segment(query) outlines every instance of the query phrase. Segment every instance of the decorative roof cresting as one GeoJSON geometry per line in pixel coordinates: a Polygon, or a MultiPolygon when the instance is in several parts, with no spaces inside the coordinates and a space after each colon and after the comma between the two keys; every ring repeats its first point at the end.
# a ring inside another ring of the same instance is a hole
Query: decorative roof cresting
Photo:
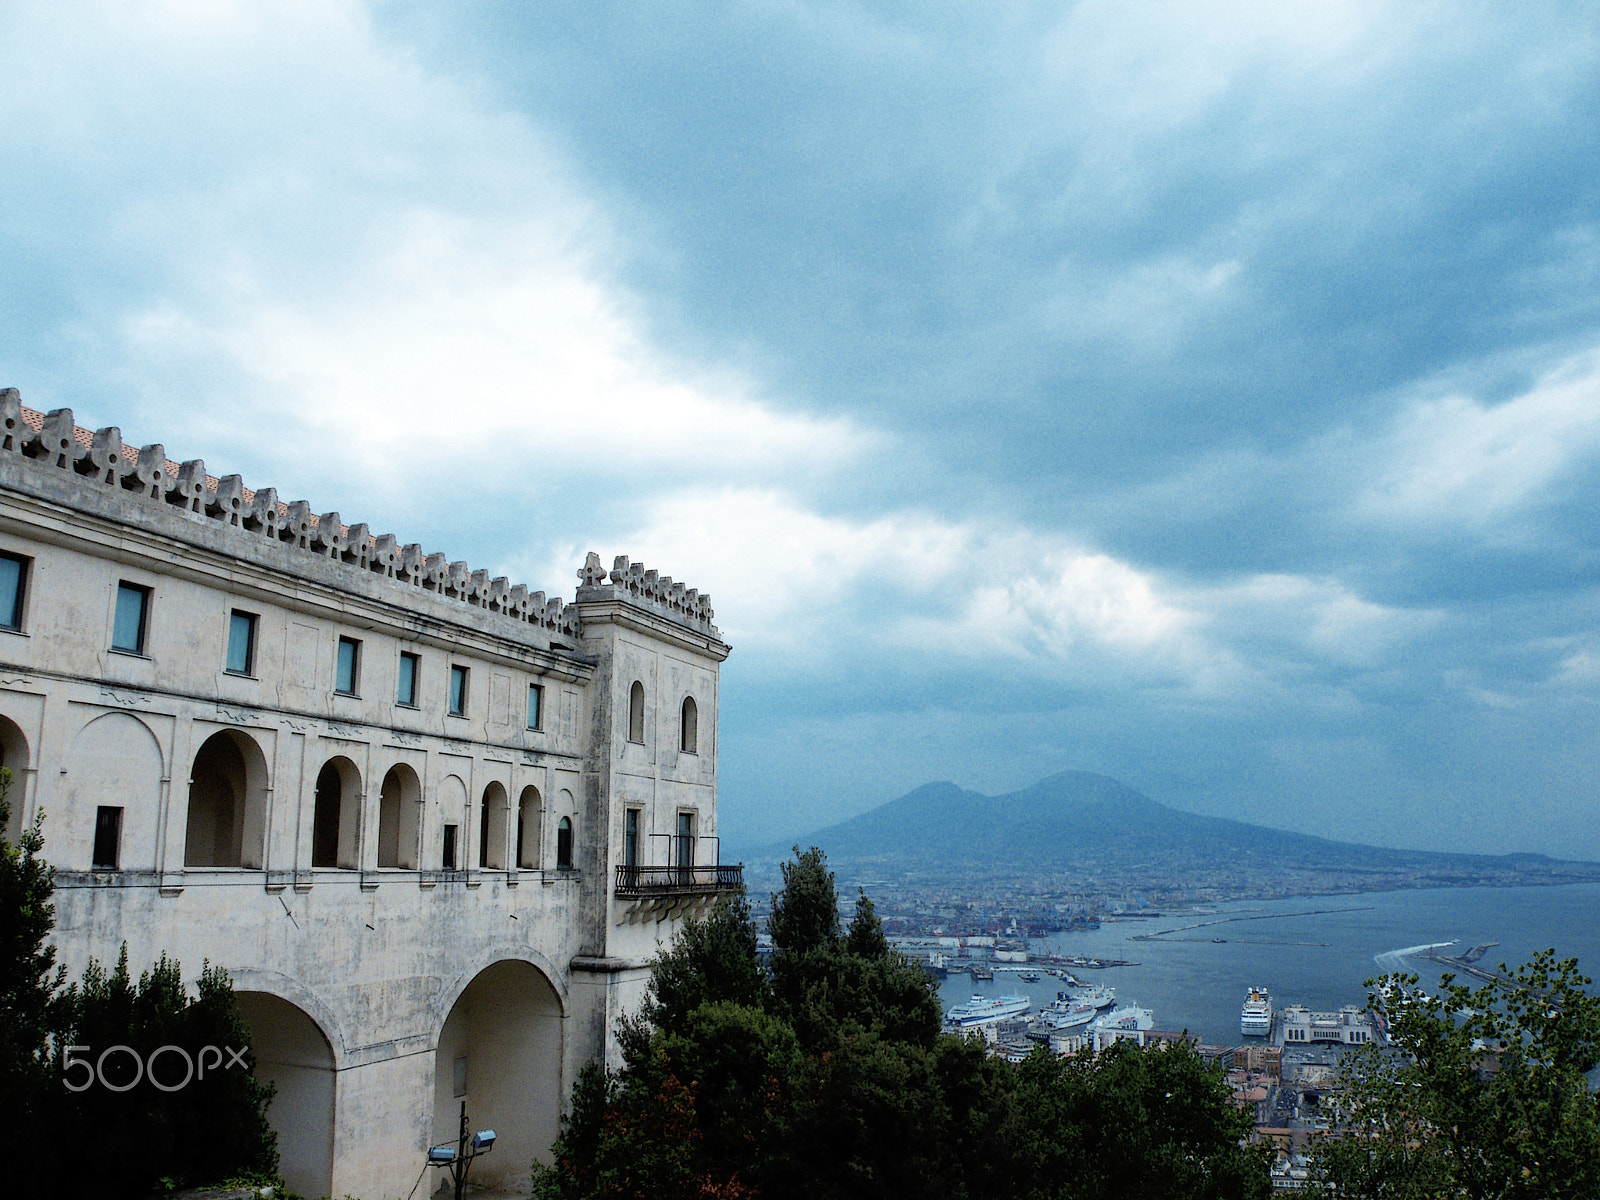
{"type": "MultiPolygon", "coordinates": [[[[560,634],[582,636],[578,609],[525,586],[426,551],[418,544],[401,544],[393,534],[372,535],[366,524],[345,525],[337,512],[315,514],[306,501],[281,502],[273,488],[248,489],[237,474],[217,478],[207,474],[202,460],[170,461],[160,443],[136,449],[123,443],[119,429],[111,427],[92,432],[76,425],[70,408],[41,413],[23,406],[18,388],[0,389],[0,454],[18,455],[43,469],[67,472],[126,496],[129,501],[168,506],[249,537],[342,564],[348,569],[376,576],[560,634]]],[[[664,610],[680,622],[712,632],[710,598],[619,556],[608,580],[632,599],[664,610]]],[[[584,587],[604,586],[608,577],[591,551],[580,575],[584,587]]]]}

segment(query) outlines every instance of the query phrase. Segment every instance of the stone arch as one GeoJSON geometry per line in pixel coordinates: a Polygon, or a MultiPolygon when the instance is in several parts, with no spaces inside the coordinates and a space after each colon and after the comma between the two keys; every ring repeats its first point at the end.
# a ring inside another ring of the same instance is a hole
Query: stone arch
{"type": "Polygon", "coordinates": [[[66,802],[58,825],[51,832],[51,844],[63,848],[49,852],[54,865],[68,869],[90,868],[98,810],[103,807],[121,812],[116,865],[120,870],[153,869],[157,866],[157,830],[165,773],[165,758],[157,736],[146,723],[126,712],[107,712],[86,723],[75,737],[68,756],[66,802]]]}
{"type": "Polygon", "coordinates": [[[530,785],[522,790],[518,802],[517,851],[517,864],[520,868],[537,869],[542,866],[542,834],[543,824],[542,798],[537,787],[530,785]]]}
{"type": "Polygon", "coordinates": [[[246,867],[259,869],[263,864],[268,769],[266,758],[253,738],[242,731],[230,729],[214,733],[202,744],[191,767],[188,789],[184,866],[189,867],[246,867]]]}
{"type": "Polygon", "coordinates": [[[349,757],[337,755],[324,762],[317,777],[314,796],[312,866],[318,868],[354,869],[358,867],[361,808],[361,779],[359,770],[349,757]]]}
{"type": "Polygon", "coordinates": [[[20,837],[25,821],[26,796],[30,765],[29,749],[26,736],[20,726],[6,716],[0,716],[0,766],[9,771],[12,778],[6,794],[9,810],[4,829],[5,839],[14,846],[20,837]]]}
{"type": "Polygon", "coordinates": [[[698,715],[696,702],[692,696],[685,696],[681,706],[680,721],[680,751],[686,753],[698,753],[698,715]]]}
{"type": "Polygon", "coordinates": [[[498,781],[492,781],[485,787],[481,800],[478,834],[478,866],[482,869],[505,870],[509,808],[506,788],[498,781]]]}
{"type": "Polygon", "coordinates": [[[631,686],[629,696],[628,742],[643,744],[645,740],[645,691],[641,681],[635,680],[631,686]]]}
{"type": "Polygon", "coordinates": [[[304,1195],[330,1195],[332,1190],[335,1114],[336,1064],[333,1041],[319,1022],[300,1005],[271,992],[241,989],[235,982],[234,999],[250,1038],[257,1080],[273,1084],[277,1092],[267,1111],[267,1119],[277,1135],[280,1174],[291,1190],[304,1195]]]}
{"type": "Polygon", "coordinates": [[[566,1006],[547,966],[529,960],[521,948],[504,952],[470,976],[457,993],[440,1028],[435,1051],[435,1090],[432,1144],[455,1144],[461,1105],[466,1104],[470,1129],[493,1128],[498,1135],[494,1153],[473,1164],[474,1183],[508,1189],[525,1188],[527,1165],[535,1156],[545,1160],[557,1135],[563,1094],[563,1014],[566,1006]]]}
{"type": "Polygon", "coordinates": [[[414,769],[407,764],[398,763],[388,769],[380,788],[377,866],[381,868],[417,869],[419,863],[421,816],[423,803],[420,779],[414,769]]]}

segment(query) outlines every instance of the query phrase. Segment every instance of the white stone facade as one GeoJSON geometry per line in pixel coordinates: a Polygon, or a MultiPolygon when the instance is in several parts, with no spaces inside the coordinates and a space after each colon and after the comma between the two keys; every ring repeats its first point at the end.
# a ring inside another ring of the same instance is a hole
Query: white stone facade
{"type": "Polygon", "coordinates": [[[56,945],[73,975],[92,957],[112,962],[125,942],[135,969],[168,951],[193,979],[206,958],[231,972],[262,1074],[279,1085],[273,1108],[287,1182],[306,1195],[407,1196],[430,1144],[454,1140],[460,1103],[500,1140],[473,1168],[473,1181],[524,1187],[531,1160],[556,1138],[560,1106],[584,1062],[614,1054],[615,1018],[638,999],[651,959],[682,918],[738,882],[738,868],[717,866],[716,757],[719,665],[727,655],[706,597],[621,558],[607,571],[592,553],[569,604],[276,497],[122,441],[118,430],[78,430],[69,411],[32,413],[13,389],[0,393],[0,756],[15,776],[9,837],[43,810],[46,856],[57,869],[56,945]]]}
{"type": "Polygon", "coordinates": [[[1318,1043],[1333,1043],[1343,1045],[1358,1045],[1378,1040],[1376,1024],[1370,1012],[1353,1005],[1346,1005],[1336,1012],[1312,1011],[1300,1005],[1292,1005],[1283,1010],[1279,1018],[1282,1041],[1285,1046],[1318,1043]]]}

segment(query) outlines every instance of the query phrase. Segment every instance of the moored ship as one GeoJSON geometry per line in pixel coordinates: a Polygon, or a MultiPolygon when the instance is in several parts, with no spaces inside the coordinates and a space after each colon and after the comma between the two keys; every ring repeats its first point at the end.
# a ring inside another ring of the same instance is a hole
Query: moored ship
{"type": "Polygon", "coordinates": [[[1030,1009],[1030,1001],[1027,997],[1018,995],[1004,995],[997,997],[974,995],[967,1003],[950,1009],[945,1018],[946,1026],[956,1028],[971,1028],[1020,1016],[1030,1009]]]}
{"type": "Polygon", "coordinates": [[[1240,1030],[1242,1035],[1267,1037],[1271,1034],[1274,1015],[1273,1005],[1268,990],[1264,987],[1250,987],[1241,1011],[1240,1030]]]}

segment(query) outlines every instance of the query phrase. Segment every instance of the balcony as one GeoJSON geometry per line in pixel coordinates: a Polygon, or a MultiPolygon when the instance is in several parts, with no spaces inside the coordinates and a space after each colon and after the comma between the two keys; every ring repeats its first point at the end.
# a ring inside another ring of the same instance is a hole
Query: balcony
{"type": "Polygon", "coordinates": [[[742,887],[742,864],[728,865],[664,866],[620,866],[616,867],[615,899],[622,903],[616,919],[617,924],[641,923],[650,920],[663,921],[673,917],[702,915],[709,910],[720,895],[742,887]]]}
{"type": "Polygon", "coordinates": [[[615,893],[618,898],[714,893],[735,890],[742,885],[742,864],[728,865],[664,866],[617,866],[615,893]]]}

